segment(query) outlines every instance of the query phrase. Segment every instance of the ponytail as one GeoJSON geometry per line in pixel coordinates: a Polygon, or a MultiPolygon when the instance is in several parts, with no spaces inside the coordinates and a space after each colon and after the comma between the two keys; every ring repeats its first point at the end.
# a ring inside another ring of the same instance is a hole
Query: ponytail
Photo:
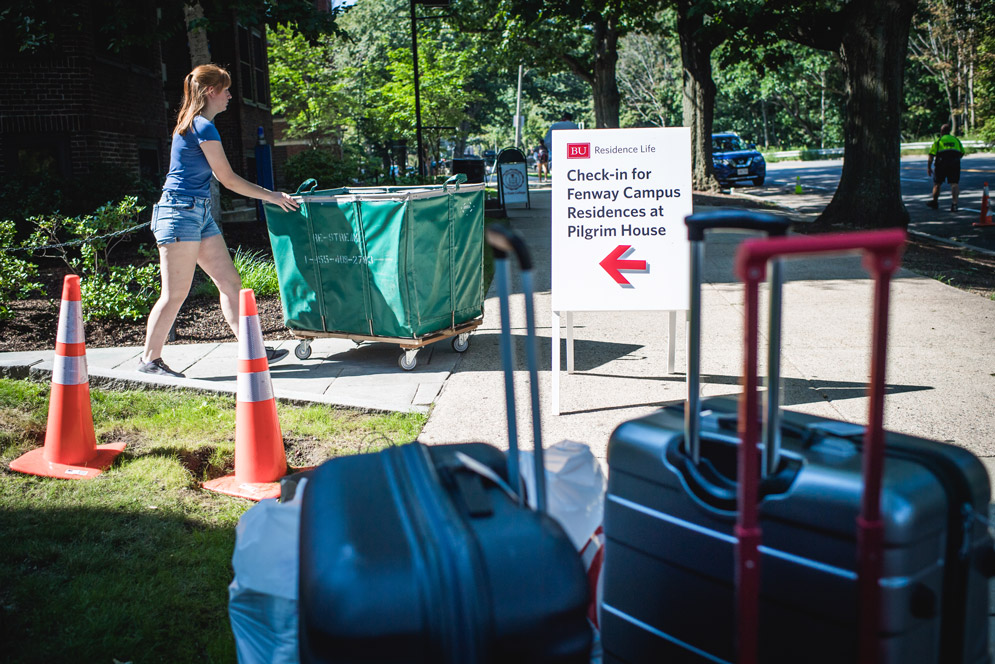
{"type": "Polygon", "coordinates": [[[199,65],[187,75],[184,81],[182,102],[178,114],[176,126],[173,133],[183,135],[193,126],[194,118],[206,107],[206,95],[213,89],[225,89],[231,86],[231,79],[229,74],[225,69],[213,64],[199,65]]]}

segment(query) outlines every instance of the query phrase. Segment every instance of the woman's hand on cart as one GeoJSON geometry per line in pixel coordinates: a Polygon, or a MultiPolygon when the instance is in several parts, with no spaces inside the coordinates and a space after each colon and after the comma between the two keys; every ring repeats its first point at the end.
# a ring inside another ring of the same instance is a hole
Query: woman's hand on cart
{"type": "Polygon", "coordinates": [[[283,192],[270,192],[266,198],[267,202],[271,203],[280,207],[285,211],[289,212],[297,210],[301,205],[289,195],[283,192]]]}

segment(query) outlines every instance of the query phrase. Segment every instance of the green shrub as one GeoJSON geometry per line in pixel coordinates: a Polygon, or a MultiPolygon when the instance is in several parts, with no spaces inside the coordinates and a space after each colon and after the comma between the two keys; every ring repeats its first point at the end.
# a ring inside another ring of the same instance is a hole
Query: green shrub
{"type": "Polygon", "coordinates": [[[116,203],[110,202],[99,207],[95,212],[74,217],[68,217],[58,213],[34,216],[29,219],[35,229],[28,241],[32,246],[61,245],[44,250],[41,255],[60,258],[75,269],[74,261],[80,261],[82,271],[101,273],[109,266],[111,253],[117,246],[131,237],[130,229],[138,230],[140,213],[146,208],[139,204],[136,196],[127,196],[116,203]]]}
{"type": "Polygon", "coordinates": [[[309,179],[313,178],[317,181],[319,189],[335,188],[344,186],[348,183],[351,172],[346,164],[327,151],[323,150],[309,150],[290,157],[284,165],[284,175],[290,188],[296,189],[300,184],[309,179]]]}
{"type": "Polygon", "coordinates": [[[42,291],[43,285],[33,280],[37,277],[38,270],[37,265],[21,257],[21,252],[15,250],[15,224],[11,221],[1,221],[0,226],[0,248],[5,248],[0,254],[0,320],[12,318],[14,313],[8,304],[13,301],[25,299],[37,292],[42,291]]]}
{"type": "MultiPolygon", "coordinates": [[[[110,261],[113,250],[140,227],[138,218],[144,207],[139,204],[136,196],[127,196],[118,202],[102,205],[94,213],[73,217],[66,217],[60,214],[40,215],[28,219],[36,227],[28,242],[33,246],[58,245],[44,250],[39,255],[61,258],[73,273],[80,275],[83,316],[88,320],[116,319],[137,320],[148,314],[158,297],[158,264],[116,266],[110,261]]],[[[139,252],[149,257],[148,249],[139,252]]]]}
{"type": "Polygon", "coordinates": [[[990,119],[978,131],[978,139],[985,141],[990,146],[995,144],[995,119],[990,119]]]}
{"type": "Polygon", "coordinates": [[[338,158],[329,151],[320,149],[301,152],[289,158],[284,165],[283,170],[286,187],[290,192],[295,191],[300,184],[312,177],[318,181],[317,189],[326,189],[374,184],[378,175],[379,160],[370,158],[351,146],[346,146],[343,159],[338,158]]]}
{"type": "MultiPolygon", "coordinates": [[[[266,258],[262,252],[247,251],[240,247],[234,252],[233,263],[241,278],[243,288],[253,290],[256,297],[279,294],[279,287],[275,263],[271,260],[266,258]]],[[[193,295],[216,296],[219,292],[212,281],[208,280],[195,287],[193,295]]]]}
{"type": "Polygon", "coordinates": [[[158,279],[160,267],[156,264],[149,264],[141,267],[130,265],[109,267],[106,273],[90,273],[81,279],[80,285],[83,315],[85,320],[126,320],[137,321],[145,318],[159,297],[158,279]]]}

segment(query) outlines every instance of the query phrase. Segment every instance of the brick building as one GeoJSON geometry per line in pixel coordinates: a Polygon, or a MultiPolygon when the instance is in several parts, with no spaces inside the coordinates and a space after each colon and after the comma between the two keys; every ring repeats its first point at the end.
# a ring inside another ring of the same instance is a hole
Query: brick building
{"type": "MultiPolygon", "coordinates": [[[[98,173],[101,167],[111,163],[161,184],[168,168],[170,137],[182,93],[183,79],[192,67],[187,35],[182,32],[167,41],[113,51],[98,28],[100,18],[92,0],[81,0],[73,5],[76,16],[68,15],[50,25],[55,35],[55,44],[30,55],[19,54],[11,43],[0,45],[0,178],[47,173],[65,178],[98,173]]],[[[210,61],[228,68],[233,80],[232,100],[227,111],[217,116],[216,121],[227,156],[235,171],[250,181],[256,181],[255,149],[258,127],[262,127],[269,145],[273,141],[264,28],[241,27],[233,18],[230,28],[207,34],[210,61]]],[[[148,21],[161,20],[161,13],[149,5],[148,21]]]]}

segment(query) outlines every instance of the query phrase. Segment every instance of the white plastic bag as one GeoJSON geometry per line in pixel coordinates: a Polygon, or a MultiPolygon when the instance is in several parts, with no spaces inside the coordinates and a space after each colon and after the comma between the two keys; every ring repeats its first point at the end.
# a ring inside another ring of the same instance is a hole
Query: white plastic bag
{"type": "MultiPolygon", "coordinates": [[[[592,647],[591,664],[602,664],[602,649],[600,639],[600,616],[602,583],[601,574],[604,552],[604,536],[602,528],[606,482],[601,465],[588,446],[578,442],[564,440],[546,449],[544,455],[549,514],[559,522],[580,553],[587,575],[590,592],[588,616],[594,636],[592,647]]],[[[520,473],[525,484],[531,506],[536,507],[533,451],[520,451],[520,473]]]]}
{"type": "MultiPolygon", "coordinates": [[[[546,473],[547,503],[549,514],[561,524],[579,552],[602,522],[606,480],[600,464],[587,445],[574,441],[564,440],[544,450],[544,465],[546,473]]],[[[524,450],[519,453],[520,473],[526,485],[530,504],[535,508],[535,485],[533,451],[524,450]]]]}
{"type": "Polygon", "coordinates": [[[297,601],[298,595],[300,502],[308,479],[299,480],[293,500],[281,503],[273,499],[262,500],[243,514],[236,528],[236,543],[232,560],[235,576],[229,587],[229,612],[239,664],[295,664],[299,663],[297,601]]]}

